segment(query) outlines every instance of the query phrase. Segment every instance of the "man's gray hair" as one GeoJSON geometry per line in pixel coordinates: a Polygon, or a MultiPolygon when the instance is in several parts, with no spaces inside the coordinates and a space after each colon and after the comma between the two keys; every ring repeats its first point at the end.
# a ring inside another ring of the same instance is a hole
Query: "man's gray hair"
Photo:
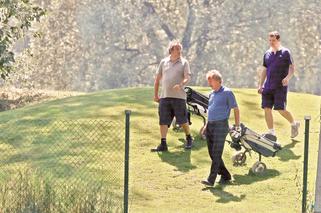
{"type": "Polygon", "coordinates": [[[173,40],[169,43],[168,50],[169,55],[175,46],[179,46],[182,52],[183,47],[182,46],[182,45],[179,40],[173,40]]]}
{"type": "Polygon", "coordinates": [[[211,78],[216,80],[220,82],[221,84],[223,81],[222,76],[220,72],[216,70],[211,70],[207,72],[206,77],[207,79],[211,78]]]}

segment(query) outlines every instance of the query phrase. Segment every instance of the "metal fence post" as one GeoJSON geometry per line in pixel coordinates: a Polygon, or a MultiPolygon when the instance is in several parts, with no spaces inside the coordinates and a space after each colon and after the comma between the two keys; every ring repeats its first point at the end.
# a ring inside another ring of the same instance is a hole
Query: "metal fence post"
{"type": "Polygon", "coordinates": [[[311,119],[311,116],[306,116],[304,117],[305,121],[305,136],[304,153],[303,171],[303,184],[302,201],[302,213],[305,213],[306,211],[307,190],[307,184],[308,166],[308,159],[309,141],[309,123],[311,119]]]}
{"type": "Polygon", "coordinates": [[[128,195],[129,189],[128,191],[129,181],[129,146],[130,134],[129,136],[130,130],[130,117],[131,111],[129,110],[125,110],[126,119],[125,137],[125,151],[124,170],[124,213],[128,213],[128,195]]]}
{"type": "MultiPolygon", "coordinates": [[[[321,213],[321,113],[320,116],[320,123],[319,140],[318,156],[317,173],[316,181],[315,194],[315,198],[314,213],[321,213]]],[[[320,109],[320,114],[321,112],[321,107],[320,109]]]]}

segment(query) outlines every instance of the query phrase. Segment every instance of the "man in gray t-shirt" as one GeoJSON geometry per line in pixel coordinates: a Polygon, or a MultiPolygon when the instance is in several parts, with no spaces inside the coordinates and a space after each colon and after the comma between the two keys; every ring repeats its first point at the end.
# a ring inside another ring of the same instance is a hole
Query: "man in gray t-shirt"
{"type": "Polygon", "coordinates": [[[168,50],[170,55],[162,60],[159,65],[156,75],[154,85],[154,101],[159,103],[159,119],[161,138],[161,143],[158,147],[151,150],[152,151],[168,151],[166,139],[168,128],[172,122],[175,115],[177,125],[178,124],[181,125],[185,132],[186,136],[186,140],[185,149],[191,149],[193,141],[190,131],[188,122],[187,118],[186,99],[186,94],[184,90],[184,87],[190,79],[191,74],[189,64],[187,60],[181,57],[182,45],[177,41],[171,41],[168,50]],[[159,98],[159,85],[161,83],[161,95],[159,98]]]}

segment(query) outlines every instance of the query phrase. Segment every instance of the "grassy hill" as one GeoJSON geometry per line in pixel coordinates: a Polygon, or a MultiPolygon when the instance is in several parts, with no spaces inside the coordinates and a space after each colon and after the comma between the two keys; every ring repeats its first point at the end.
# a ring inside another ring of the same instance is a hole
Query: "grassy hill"
{"type": "MultiPolygon", "coordinates": [[[[309,165],[309,205],[314,200],[313,196],[316,172],[320,107],[320,97],[308,94],[290,93],[288,97],[288,108],[301,123],[300,135],[294,140],[290,140],[290,127],[284,119],[275,112],[276,133],[283,148],[275,158],[262,158],[268,168],[264,176],[256,176],[248,175],[248,171],[258,158],[254,152],[247,160],[247,164],[242,167],[233,167],[230,159],[234,151],[226,144],[223,156],[227,167],[233,175],[233,184],[222,187],[206,188],[199,182],[208,175],[210,163],[205,142],[198,135],[202,120],[193,116],[191,129],[195,138],[195,145],[191,151],[184,150],[184,134],[180,132],[169,131],[168,139],[169,145],[169,153],[151,153],[149,149],[159,144],[157,104],[152,101],[153,93],[153,88],[132,88],[111,90],[51,101],[11,111],[2,112],[0,118],[1,131],[5,131],[6,125],[9,121],[12,129],[21,119],[82,119],[104,119],[116,122],[124,122],[124,109],[132,109],[131,122],[130,171],[130,212],[250,212],[299,212],[301,208],[301,201],[304,134],[304,115],[312,115],[310,134],[309,165]]],[[[263,112],[260,108],[260,96],[252,89],[236,89],[234,90],[241,112],[241,121],[250,128],[258,132],[264,132],[266,128],[263,112]]],[[[14,136],[24,134],[35,125],[25,124],[19,129],[10,132],[10,138],[20,138],[14,136]]],[[[110,163],[96,161],[101,166],[96,171],[98,176],[110,163]]],[[[41,159],[44,168],[52,162],[52,158],[42,159],[41,153],[35,160],[41,159]]],[[[107,147],[96,147],[101,155],[104,151],[109,152],[107,147]]],[[[195,88],[205,94],[209,93],[209,88],[195,88]]],[[[87,146],[88,141],[82,141],[87,150],[94,150],[93,146],[87,146]]],[[[29,149],[39,147],[39,143],[29,143],[29,149]]],[[[103,137],[119,139],[120,136],[108,135],[103,137]]],[[[43,152],[39,149],[37,153],[32,152],[26,158],[43,152]]],[[[1,161],[0,169],[9,165],[4,165],[5,161],[1,161]]],[[[0,141],[0,149],[4,152],[3,142],[0,141]]],[[[15,146],[10,149],[19,150],[22,146],[15,146]]],[[[119,128],[115,134],[125,130],[119,128]]],[[[7,153],[6,157],[10,157],[11,153],[7,153]]],[[[25,158],[21,158],[19,162],[23,162],[25,158]]],[[[40,164],[32,164],[35,168],[40,164]]],[[[67,145],[65,149],[71,149],[67,145]]],[[[23,144],[22,140],[18,144],[23,144]]],[[[6,145],[11,145],[7,141],[6,145]]]]}

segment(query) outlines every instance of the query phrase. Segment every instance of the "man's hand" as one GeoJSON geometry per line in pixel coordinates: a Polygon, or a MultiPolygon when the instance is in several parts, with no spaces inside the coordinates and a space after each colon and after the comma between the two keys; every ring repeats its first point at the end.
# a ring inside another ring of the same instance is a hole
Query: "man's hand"
{"type": "Polygon", "coordinates": [[[231,132],[231,136],[236,139],[239,139],[242,135],[242,130],[240,126],[236,125],[234,125],[231,132]]]}
{"type": "Polygon", "coordinates": [[[159,98],[158,94],[157,96],[154,96],[154,101],[158,103],[159,103],[160,98],[159,98]]]}
{"type": "Polygon", "coordinates": [[[258,93],[261,94],[262,94],[263,90],[262,86],[261,85],[258,89],[258,93]]]}
{"type": "Polygon", "coordinates": [[[233,125],[235,126],[235,130],[238,132],[241,132],[242,130],[241,126],[237,125],[233,125]]]}
{"type": "Polygon", "coordinates": [[[177,90],[178,91],[182,89],[182,86],[179,84],[175,84],[177,85],[174,85],[173,89],[177,90]]]}
{"type": "Polygon", "coordinates": [[[284,86],[288,86],[289,82],[289,79],[287,77],[282,80],[282,85],[284,86]]]}

